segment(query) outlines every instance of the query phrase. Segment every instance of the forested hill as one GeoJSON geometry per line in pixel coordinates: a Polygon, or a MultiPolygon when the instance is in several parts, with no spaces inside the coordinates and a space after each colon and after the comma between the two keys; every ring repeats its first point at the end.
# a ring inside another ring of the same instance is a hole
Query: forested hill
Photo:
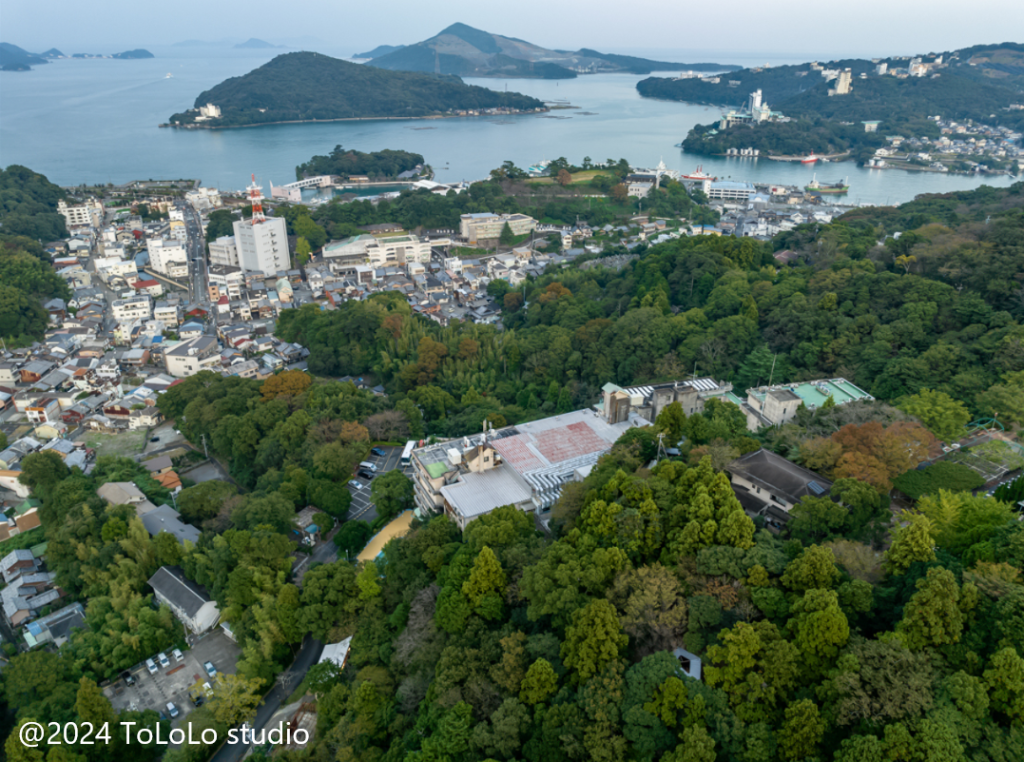
{"type": "MultiPolygon", "coordinates": [[[[511,421],[554,408],[564,387],[573,406],[588,406],[608,380],[623,385],[672,380],[694,371],[730,382],[740,391],[767,377],[774,361],[776,378],[799,379],[843,376],[881,399],[894,400],[924,388],[939,389],[965,402],[973,415],[999,414],[1024,423],[1024,375],[1024,334],[1020,274],[1024,270],[1024,185],[929,197],[895,208],[858,210],[828,226],[804,226],[781,236],[773,245],[800,253],[801,266],[776,268],[772,246],[749,239],[697,237],[656,245],[623,271],[572,270],[527,283],[524,294],[504,295],[506,331],[470,324],[445,328],[406,316],[399,302],[350,302],[329,313],[310,307],[282,313],[278,334],[310,347],[309,370],[330,377],[375,372],[389,388],[429,402],[428,414],[441,431],[460,436],[494,412],[511,421]],[[1019,394],[1019,402],[1004,405],[1007,389],[1019,394]],[[361,334],[349,330],[355,324],[367,327],[361,334]]],[[[391,207],[385,206],[378,215],[352,218],[358,225],[387,220],[391,207]]],[[[359,206],[339,205],[318,214],[363,214],[359,206]]]]}
{"type": "MultiPolygon", "coordinates": [[[[521,110],[543,109],[543,102],[511,91],[507,93],[465,84],[456,77],[418,73],[388,71],[336,59],[318,53],[300,52],[283,54],[245,75],[229,79],[200,94],[195,101],[195,110],[209,102],[221,108],[222,117],[204,124],[215,127],[243,126],[278,122],[383,117],[420,117],[446,114],[453,111],[498,108],[521,110]]],[[[192,110],[170,116],[170,124],[193,125],[200,112],[192,110]]]]}
{"type": "MultiPolygon", "coordinates": [[[[1006,112],[1006,106],[1024,99],[1024,46],[1012,42],[1001,45],[983,46],[942,54],[944,64],[935,70],[935,76],[896,78],[890,74],[875,75],[876,63],[885,63],[891,70],[908,67],[907,59],[848,59],[821,63],[825,69],[851,69],[853,76],[852,93],[838,97],[828,97],[827,90],[835,84],[826,82],[819,71],[807,64],[739,70],[722,76],[717,83],[696,79],[647,78],[636,85],[643,96],[736,107],[744,105],[752,91],[761,89],[765,103],[791,117],[820,117],[845,121],[879,120],[885,122],[904,122],[937,114],[950,119],[973,119],[991,121],[990,115],[998,115],[996,122],[1012,126],[1024,123],[1024,112],[1006,112]]],[[[923,57],[925,62],[937,60],[935,54],[923,57]]]]}
{"type": "Polygon", "coordinates": [[[43,301],[56,297],[70,300],[71,292],[64,280],[54,270],[51,260],[40,242],[48,242],[68,235],[64,219],[56,210],[58,200],[64,196],[62,189],[48,181],[46,177],[20,165],[12,165],[0,172],[0,334],[9,348],[28,345],[42,339],[49,322],[49,316],[42,306],[43,301]]]}

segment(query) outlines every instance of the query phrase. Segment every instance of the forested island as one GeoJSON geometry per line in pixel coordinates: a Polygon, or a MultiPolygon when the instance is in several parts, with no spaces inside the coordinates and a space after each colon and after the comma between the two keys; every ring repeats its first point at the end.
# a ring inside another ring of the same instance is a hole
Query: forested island
{"type": "Polygon", "coordinates": [[[427,40],[407,46],[381,46],[359,56],[371,59],[371,65],[387,69],[452,74],[457,76],[562,79],[575,78],[579,73],[622,72],[644,74],[661,70],[729,71],[740,67],[710,63],[686,64],[650,60],[638,57],[608,54],[585,48],[577,51],[550,50],[523,40],[483,31],[457,22],[427,40]]]}
{"type": "Polygon", "coordinates": [[[344,148],[338,144],[328,155],[319,155],[296,167],[296,178],[301,180],[305,177],[320,175],[363,175],[376,179],[394,178],[404,172],[420,167],[425,163],[422,155],[400,150],[387,149],[376,152],[362,152],[344,148]]]}
{"type": "Polygon", "coordinates": [[[419,118],[498,110],[504,113],[533,112],[545,109],[542,101],[515,92],[501,92],[464,84],[458,77],[386,70],[352,63],[316,53],[298,52],[281,55],[245,75],[229,79],[197,96],[194,109],[170,116],[170,126],[215,128],[238,127],[276,123],[381,118],[419,118]],[[198,109],[206,104],[213,104],[220,109],[221,117],[204,121],[198,109]]]}
{"type": "Polygon", "coordinates": [[[147,50],[143,49],[135,49],[115,54],[112,57],[116,59],[122,59],[126,60],[137,59],[142,59],[155,58],[154,54],[147,50]]]}

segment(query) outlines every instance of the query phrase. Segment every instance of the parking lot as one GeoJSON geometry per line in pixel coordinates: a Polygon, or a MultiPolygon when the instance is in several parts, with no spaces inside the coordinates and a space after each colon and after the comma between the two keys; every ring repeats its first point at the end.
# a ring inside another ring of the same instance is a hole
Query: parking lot
{"type": "MultiPolygon", "coordinates": [[[[371,523],[378,517],[370,495],[371,482],[356,475],[354,479],[362,485],[361,489],[354,488],[350,483],[348,488],[353,497],[350,509],[346,517],[347,520],[360,520],[371,523]]],[[[380,447],[386,452],[384,456],[371,455],[366,459],[377,467],[376,475],[379,476],[389,471],[401,468],[400,460],[403,447],[380,447]]],[[[412,479],[413,473],[413,468],[411,464],[401,470],[412,479]]]]}
{"type": "Polygon", "coordinates": [[[175,432],[174,425],[170,420],[161,424],[149,432],[149,440],[154,439],[159,440],[155,442],[147,440],[145,446],[145,453],[147,454],[163,450],[174,445],[185,445],[186,441],[184,435],[175,432]]]}
{"type": "MultiPolygon", "coordinates": [[[[172,722],[176,727],[193,708],[188,696],[188,689],[198,681],[204,682],[209,680],[203,665],[204,661],[211,661],[219,673],[230,674],[235,673],[235,664],[241,653],[240,648],[219,628],[197,641],[193,647],[183,652],[183,661],[176,662],[170,650],[165,652],[170,662],[170,667],[160,669],[151,675],[144,663],[131,671],[136,681],[134,686],[126,686],[124,680],[118,679],[103,691],[117,711],[126,709],[140,711],[151,709],[167,715],[167,702],[173,702],[180,713],[172,722]]],[[[154,662],[158,663],[153,653],[154,662]]]]}

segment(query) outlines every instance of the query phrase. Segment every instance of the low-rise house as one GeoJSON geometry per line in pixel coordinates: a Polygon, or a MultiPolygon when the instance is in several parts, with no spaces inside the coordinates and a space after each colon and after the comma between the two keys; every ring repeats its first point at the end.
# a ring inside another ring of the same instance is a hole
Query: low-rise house
{"type": "Polygon", "coordinates": [[[50,643],[59,648],[67,642],[74,630],[86,628],[84,606],[77,601],[46,616],[29,623],[25,629],[24,638],[27,646],[31,648],[50,643]]]}
{"type": "Polygon", "coordinates": [[[212,600],[204,587],[188,579],[181,568],[177,566],[163,566],[148,580],[158,601],[168,606],[175,615],[191,633],[200,634],[209,630],[216,625],[220,617],[220,613],[216,603],[212,600]]]}
{"type": "Polygon", "coordinates": [[[789,521],[789,511],[805,497],[823,497],[828,495],[832,485],[831,481],[776,454],[763,448],[732,461],[727,467],[734,492],[748,514],[765,516],[774,526],[780,527],[789,521]]]}

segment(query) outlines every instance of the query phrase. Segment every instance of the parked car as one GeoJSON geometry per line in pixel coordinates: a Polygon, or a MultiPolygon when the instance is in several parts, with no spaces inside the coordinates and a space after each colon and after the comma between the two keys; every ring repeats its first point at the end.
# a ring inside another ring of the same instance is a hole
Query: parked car
{"type": "Polygon", "coordinates": [[[363,485],[359,482],[358,481],[353,479],[348,482],[349,485],[356,489],[362,489],[363,485]]]}
{"type": "Polygon", "coordinates": [[[148,658],[146,661],[146,666],[150,674],[157,674],[158,668],[156,664],[152,658],[148,658]]]}
{"type": "Polygon", "coordinates": [[[126,670],[121,672],[120,676],[124,681],[127,686],[131,686],[135,684],[136,680],[130,671],[126,670]]]}
{"type": "Polygon", "coordinates": [[[173,702],[167,702],[167,711],[170,717],[173,718],[178,717],[179,711],[173,702]]]}
{"type": "Polygon", "coordinates": [[[386,451],[379,447],[371,447],[371,453],[376,456],[381,457],[386,457],[386,451]]]}
{"type": "Polygon", "coordinates": [[[179,649],[175,648],[172,652],[172,655],[177,663],[182,662],[184,658],[183,654],[179,649]]]}
{"type": "Polygon", "coordinates": [[[203,664],[204,668],[210,678],[214,678],[217,674],[217,671],[215,667],[212,662],[208,661],[203,664]]]}
{"type": "Polygon", "coordinates": [[[170,662],[167,656],[164,652],[160,652],[157,657],[158,660],[161,667],[165,669],[170,666],[170,662]]]}
{"type": "Polygon", "coordinates": [[[374,478],[375,474],[371,472],[365,470],[361,470],[358,472],[358,476],[367,480],[371,480],[374,478]]]}
{"type": "Polygon", "coordinates": [[[157,437],[152,437],[150,440],[150,442],[159,442],[161,438],[157,437]]]}

